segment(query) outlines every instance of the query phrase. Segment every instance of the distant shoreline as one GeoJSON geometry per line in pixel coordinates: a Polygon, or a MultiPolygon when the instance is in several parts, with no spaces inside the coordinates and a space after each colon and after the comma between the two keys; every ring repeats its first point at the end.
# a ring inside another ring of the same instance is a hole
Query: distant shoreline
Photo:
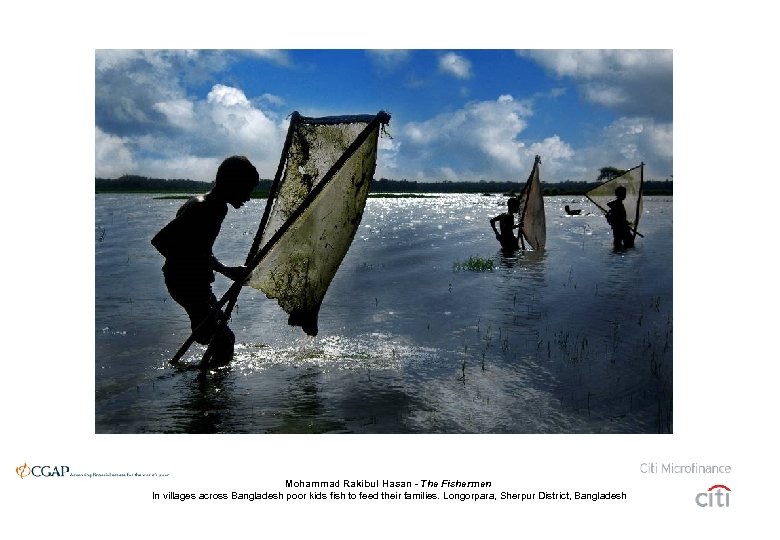
{"type": "MultiPolygon", "coordinates": [[[[491,195],[506,195],[520,192],[524,183],[519,181],[513,182],[482,181],[474,182],[423,182],[403,180],[382,179],[372,181],[369,197],[396,197],[400,194],[419,197],[429,194],[455,193],[491,195]]],[[[162,195],[166,198],[180,198],[185,194],[196,194],[208,192],[213,186],[213,182],[201,182],[189,180],[177,180],[155,179],[137,176],[124,176],[116,179],[95,178],[95,193],[130,193],[162,195]]],[[[566,181],[554,183],[541,182],[543,196],[557,196],[562,195],[581,196],[601,182],[566,181]]],[[[644,195],[673,195],[673,183],[669,180],[660,181],[645,180],[643,190],[644,195]]],[[[266,198],[271,186],[271,180],[264,179],[252,195],[253,198],[266,198]]]]}
{"type": "MultiPolygon", "coordinates": [[[[96,192],[96,194],[105,194],[109,193],[120,194],[144,194],[161,195],[152,198],[156,200],[182,200],[191,198],[195,193],[185,194],[171,194],[163,195],[157,192],[149,193],[141,191],[124,192],[120,191],[112,191],[110,192],[96,192]]],[[[428,194],[387,193],[369,193],[368,198],[436,198],[440,195],[428,194]]],[[[268,192],[256,192],[251,193],[251,199],[264,199],[268,197],[268,192]]]]}

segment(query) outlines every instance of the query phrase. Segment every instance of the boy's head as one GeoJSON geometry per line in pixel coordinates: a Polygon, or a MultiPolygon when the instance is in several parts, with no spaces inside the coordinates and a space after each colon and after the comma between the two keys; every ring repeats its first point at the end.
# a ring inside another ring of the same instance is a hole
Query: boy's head
{"type": "Polygon", "coordinates": [[[507,201],[507,205],[509,213],[517,213],[519,210],[519,199],[516,197],[510,197],[507,201]]]}
{"type": "Polygon", "coordinates": [[[251,193],[259,183],[259,175],[256,169],[245,156],[234,155],[225,159],[220,165],[217,171],[215,182],[215,189],[224,196],[225,200],[235,208],[239,208],[244,203],[249,200],[251,193]]]}
{"type": "Polygon", "coordinates": [[[624,200],[626,197],[627,192],[625,187],[623,186],[619,186],[615,189],[615,193],[616,197],[620,200],[624,200]]]}

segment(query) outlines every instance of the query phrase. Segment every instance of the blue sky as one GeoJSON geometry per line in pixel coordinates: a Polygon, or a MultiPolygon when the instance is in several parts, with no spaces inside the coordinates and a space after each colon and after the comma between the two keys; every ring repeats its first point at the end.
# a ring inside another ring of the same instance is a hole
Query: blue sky
{"type": "Polygon", "coordinates": [[[127,50],[99,49],[95,51],[95,176],[112,178],[125,174],[212,181],[218,163],[229,154],[247,154],[265,179],[274,175],[290,113],[296,110],[306,116],[373,113],[384,109],[392,115],[388,138],[381,139],[376,177],[415,180],[524,180],[537,153],[542,157],[542,181],[595,180],[601,166],[628,168],[646,162],[646,177],[663,180],[673,176],[673,55],[671,49],[641,50],[591,49],[581,50],[422,49],[414,50],[303,49],[287,50],[127,50]]]}

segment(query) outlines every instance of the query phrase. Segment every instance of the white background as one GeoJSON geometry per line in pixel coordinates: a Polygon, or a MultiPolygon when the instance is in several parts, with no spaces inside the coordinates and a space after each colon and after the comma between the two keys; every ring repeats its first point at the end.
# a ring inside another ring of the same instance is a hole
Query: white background
{"type": "Polygon", "coordinates": [[[707,7],[706,11],[680,11],[673,2],[545,2],[543,8],[489,0],[459,8],[404,1],[389,3],[336,2],[245,8],[238,2],[161,2],[107,3],[80,9],[73,3],[39,2],[5,8],[0,91],[4,195],[2,208],[3,364],[2,421],[4,432],[0,453],[4,537],[20,538],[75,533],[88,537],[135,538],[180,534],[195,538],[241,534],[256,537],[316,534],[346,538],[576,536],[607,538],[654,538],[661,534],[756,538],[767,537],[777,499],[775,453],[770,440],[776,425],[776,270],[771,262],[775,246],[777,114],[775,18],[742,1],[735,9],[707,7]],[[94,49],[99,48],[170,48],[674,48],[675,119],[674,292],[674,434],[634,436],[590,435],[359,436],[301,435],[94,435],[94,49]],[[422,479],[491,480],[494,492],[626,491],[628,502],[340,502],[154,501],[151,492],[306,491],[284,489],[284,480],[381,479],[415,481],[422,479]],[[73,472],[167,472],[167,478],[18,478],[14,468],[23,465],[68,465],[73,472]],[[644,461],[731,465],[733,473],[724,476],[641,474],[644,461]],[[730,486],[730,508],[699,508],[693,498],[716,482],[730,486]]]}

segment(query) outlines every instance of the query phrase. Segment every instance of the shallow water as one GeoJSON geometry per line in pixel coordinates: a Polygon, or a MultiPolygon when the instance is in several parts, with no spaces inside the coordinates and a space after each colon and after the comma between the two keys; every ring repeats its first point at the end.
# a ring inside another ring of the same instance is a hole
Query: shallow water
{"type": "MultiPolygon", "coordinates": [[[[502,256],[487,219],[504,211],[505,197],[462,194],[410,199],[370,199],[356,237],[323,302],[316,339],[286,324],[286,313],[259,291],[244,288],[231,323],[238,341],[232,364],[202,379],[195,370],[173,370],[166,362],[191,332],[185,312],[168,297],[160,269],[163,261],[148,241],[171,218],[182,201],[158,200],[149,195],[97,195],[95,201],[96,298],[95,427],[97,433],[660,433],[672,432],[672,197],[646,197],[636,248],[625,253],[612,252],[610,229],[597,209],[582,197],[545,197],[548,237],[545,252],[502,256]],[[472,255],[493,260],[493,270],[475,272],[456,268],[472,255]],[[566,216],[562,207],[584,208],[581,216],[566,216]]],[[[213,251],[226,264],[241,264],[256,230],[265,200],[253,200],[245,208],[229,212],[213,251]]],[[[184,358],[197,363],[204,349],[196,344],[184,358]]],[[[214,293],[220,296],[229,284],[218,275],[214,293]]]]}

